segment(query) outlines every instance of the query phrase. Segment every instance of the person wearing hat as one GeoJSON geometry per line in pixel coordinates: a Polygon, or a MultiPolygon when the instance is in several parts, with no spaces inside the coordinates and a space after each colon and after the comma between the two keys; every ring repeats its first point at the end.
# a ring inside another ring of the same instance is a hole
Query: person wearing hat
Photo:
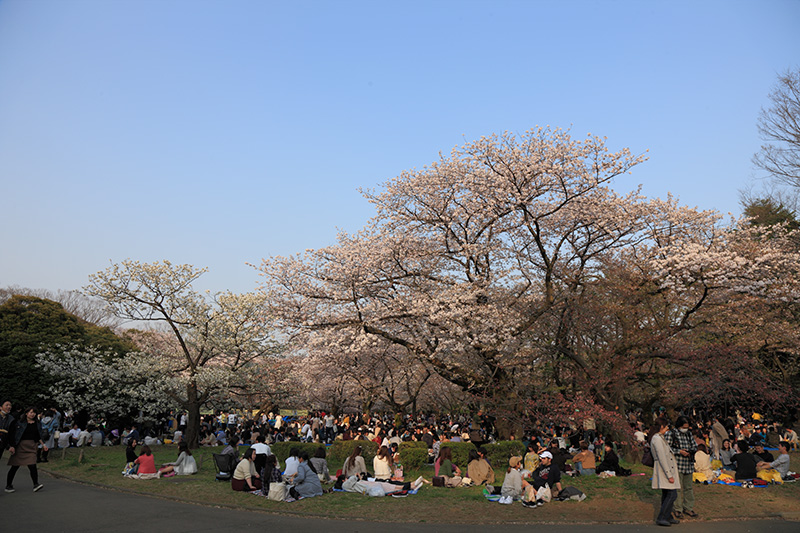
{"type": "Polygon", "coordinates": [[[530,478],[533,488],[538,491],[538,489],[544,486],[548,486],[551,490],[552,496],[555,497],[562,490],[561,481],[561,472],[557,465],[553,464],[553,455],[548,451],[544,451],[540,456],[541,463],[537,469],[533,471],[530,478]]]}
{"type": "Polygon", "coordinates": [[[526,501],[532,501],[534,498],[534,492],[533,488],[527,481],[523,479],[521,474],[522,456],[512,456],[509,460],[509,465],[501,490],[501,496],[500,503],[511,504],[513,500],[522,498],[524,496],[526,501]]]}

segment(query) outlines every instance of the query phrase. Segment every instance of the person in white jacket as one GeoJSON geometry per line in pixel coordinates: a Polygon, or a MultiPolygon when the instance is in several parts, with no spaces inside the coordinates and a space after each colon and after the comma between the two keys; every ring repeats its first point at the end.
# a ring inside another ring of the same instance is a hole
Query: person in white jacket
{"type": "Polygon", "coordinates": [[[677,497],[677,491],[680,487],[677,463],[670,447],[663,437],[669,428],[669,421],[660,417],[650,429],[650,447],[654,462],[652,482],[652,489],[661,489],[662,494],[660,511],[655,523],[660,526],[669,526],[680,522],[672,516],[673,507],[677,497]]]}

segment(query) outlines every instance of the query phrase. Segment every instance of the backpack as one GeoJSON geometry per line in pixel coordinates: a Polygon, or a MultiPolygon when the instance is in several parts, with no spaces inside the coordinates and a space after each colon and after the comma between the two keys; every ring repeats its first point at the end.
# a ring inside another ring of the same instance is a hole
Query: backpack
{"type": "Polygon", "coordinates": [[[641,462],[644,466],[653,467],[654,467],[654,460],[653,456],[649,447],[646,447],[645,451],[642,457],[641,462]]]}

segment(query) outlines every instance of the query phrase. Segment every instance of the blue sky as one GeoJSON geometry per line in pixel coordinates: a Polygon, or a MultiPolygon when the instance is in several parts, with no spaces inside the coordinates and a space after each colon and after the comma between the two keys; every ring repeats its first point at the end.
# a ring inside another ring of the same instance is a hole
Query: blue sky
{"type": "Polygon", "coordinates": [[[407,169],[432,163],[440,152],[490,133],[525,131],[537,125],[570,128],[577,138],[590,133],[608,137],[609,147],[649,153],[650,160],[615,185],[624,192],[641,183],[646,196],[677,195],[685,204],[739,214],[738,191],[757,177],[749,158],[760,146],[755,122],[778,73],[800,65],[800,1],[431,1],[424,2],[137,0],[0,0],[0,285],[72,290],[86,285],[88,275],[122,259],[171,261],[210,267],[201,288],[241,291],[253,290],[259,278],[247,264],[271,255],[286,255],[334,243],[337,228],[357,232],[374,213],[356,188],[375,186],[407,169]]]}

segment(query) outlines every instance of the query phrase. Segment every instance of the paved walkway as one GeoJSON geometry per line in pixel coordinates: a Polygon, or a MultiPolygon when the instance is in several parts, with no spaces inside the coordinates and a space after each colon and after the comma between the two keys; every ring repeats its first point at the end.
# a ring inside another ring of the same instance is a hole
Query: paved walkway
{"type": "MultiPolygon", "coordinates": [[[[354,532],[361,533],[450,533],[493,532],[528,533],[540,527],[551,533],[579,532],[624,533],[662,530],[653,525],[618,525],[558,526],[504,525],[500,526],[381,523],[300,518],[255,512],[209,507],[102,489],[40,475],[44,488],[38,493],[32,493],[32,484],[27,469],[23,467],[17,474],[14,484],[17,491],[11,494],[0,492],[0,531],[86,532],[101,531],[118,533],[165,532],[198,532],[245,531],[255,528],[296,533],[354,532]]],[[[685,522],[678,526],[680,533],[718,531],[729,533],[761,532],[778,533],[797,533],[800,529],[800,522],[775,521],[685,522]]],[[[5,459],[0,466],[0,476],[4,483],[7,467],[5,459]]]]}

